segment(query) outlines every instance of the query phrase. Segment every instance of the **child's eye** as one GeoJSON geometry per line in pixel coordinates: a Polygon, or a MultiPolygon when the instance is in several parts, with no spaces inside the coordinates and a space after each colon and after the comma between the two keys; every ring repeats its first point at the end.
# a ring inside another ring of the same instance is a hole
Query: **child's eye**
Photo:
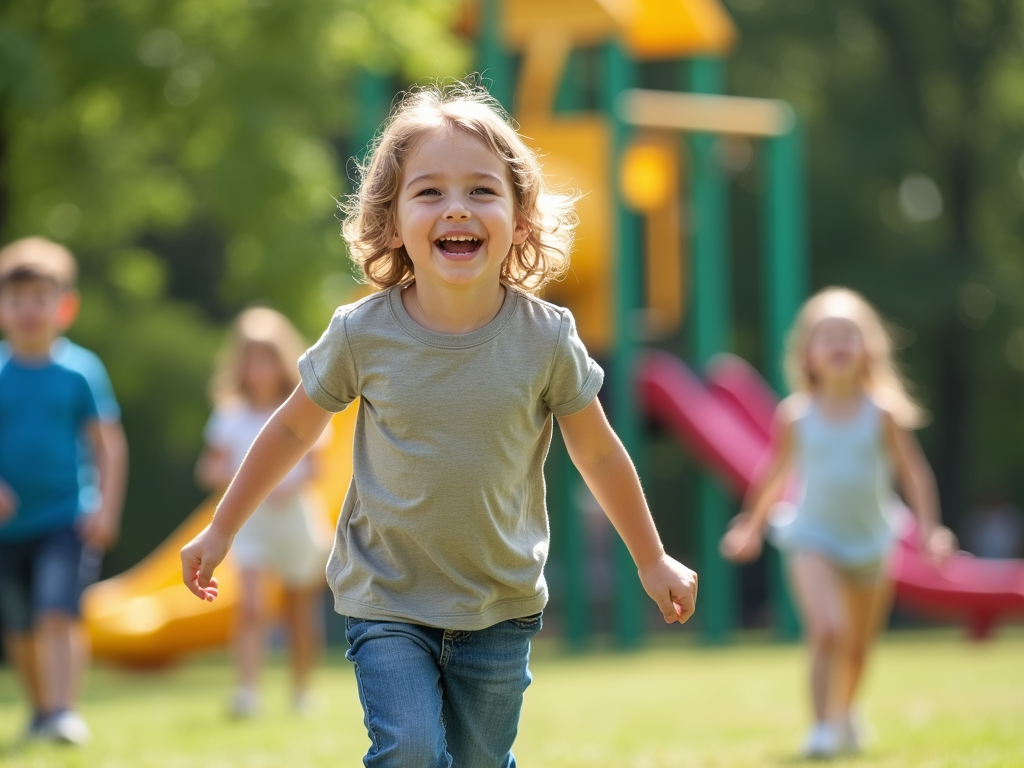
{"type": "Polygon", "coordinates": [[[422,190],[417,193],[417,196],[432,195],[441,195],[438,189],[432,188],[428,188],[422,190]]]}
{"type": "Polygon", "coordinates": [[[472,194],[477,195],[492,195],[496,194],[492,188],[484,187],[476,187],[472,192],[472,194]]]}

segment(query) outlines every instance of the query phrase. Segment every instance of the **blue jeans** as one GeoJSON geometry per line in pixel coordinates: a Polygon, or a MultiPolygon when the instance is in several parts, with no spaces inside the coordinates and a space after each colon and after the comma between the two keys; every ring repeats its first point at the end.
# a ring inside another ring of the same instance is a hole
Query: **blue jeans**
{"type": "Polygon", "coordinates": [[[479,631],[446,630],[407,623],[346,618],[349,660],[353,662],[366,726],[371,745],[363,761],[366,768],[516,768],[511,748],[516,736],[523,695],[532,679],[528,667],[530,640],[542,626],[539,615],[506,621],[479,631]]]}

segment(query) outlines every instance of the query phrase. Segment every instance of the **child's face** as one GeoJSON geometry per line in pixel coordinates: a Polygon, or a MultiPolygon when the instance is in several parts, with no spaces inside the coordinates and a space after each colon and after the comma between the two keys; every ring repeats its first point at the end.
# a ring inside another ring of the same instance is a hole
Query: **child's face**
{"type": "Polygon", "coordinates": [[[438,132],[427,135],[405,162],[398,192],[395,248],[404,245],[413,263],[417,283],[422,286],[472,287],[497,286],[502,265],[513,244],[523,244],[528,234],[526,226],[517,220],[513,189],[507,166],[491,149],[475,138],[459,132],[438,132]]]}
{"type": "Polygon", "coordinates": [[[58,311],[60,307],[61,292],[57,285],[49,280],[40,278],[9,283],[0,290],[0,326],[15,352],[30,354],[46,354],[58,333],[58,311]]]}
{"type": "Polygon", "coordinates": [[[285,375],[277,354],[270,346],[260,343],[249,343],[244,347],[241,364],[242,382],[244,392],[255,406],[278,405],[282,397],[285,384],[285,375]]]}
{"type": "Polygon", "coordinates": [[[825,317],[817,322],[811,333],[808,346],[808,364],[810,372],[816,380],[851,380],[861,377],[865,370],[867,354],[863,336],[857,324],[851,319],[844,317],[825,317]]]}

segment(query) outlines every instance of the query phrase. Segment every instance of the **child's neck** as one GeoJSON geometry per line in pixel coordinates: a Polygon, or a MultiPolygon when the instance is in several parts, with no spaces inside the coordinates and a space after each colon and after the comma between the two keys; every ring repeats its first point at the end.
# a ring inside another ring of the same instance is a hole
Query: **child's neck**
{"type": "Polygon", "coordinates": [[[824,379],[819,382],[814,393],[816,399],[823,405],[840,409],[846,406],[858,405],[863,399],[865,395],[865,389],[862,381],[857,377],[852,378],[832,379],[824,379]]]}
{"type": "Polygon", "coordinates": [[[482,328],[494,319],[502,307],[506,289],[501,283],[463,289],[453,289],[414,282],[401,293],[403,306],[416,323],[431,331],[448,334],[467,334],[482,328]]]}
{"type": "Polygon", "coordinates": [[[36,339],[16,339],[8,338],[7,340],[12,358],[33,362],[41,362],[49,360],[51,356],[51,347],[55,339],[51,337],[36,339]]]}

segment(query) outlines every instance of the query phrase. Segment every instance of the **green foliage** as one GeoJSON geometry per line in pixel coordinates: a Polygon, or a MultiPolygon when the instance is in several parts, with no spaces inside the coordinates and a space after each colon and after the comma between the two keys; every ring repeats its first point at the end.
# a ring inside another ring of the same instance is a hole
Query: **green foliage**
{"type": "Polygon", "coordinates": [[[0,224],[3,241],[38,233],[69,244],[81,261],[85,300],[82,320],[71,336],[98,352],[108,364],[124,410],[133,458],[125,543],[113,559],[117,566],[135,560],[189,510],[196,497],[190,478],[205,413],[205,381],[223,321],[246,304],[265,301],[287,313],[306,334],[318,333],[352,286],[334,203],[346,190],[343,137],[368,116],[359,113],[360,66],[408,82],[420,77],[462,74],[465,50],[448,32],[455,0],[128,0],[9,0],[0,9],[0,224]]]}

